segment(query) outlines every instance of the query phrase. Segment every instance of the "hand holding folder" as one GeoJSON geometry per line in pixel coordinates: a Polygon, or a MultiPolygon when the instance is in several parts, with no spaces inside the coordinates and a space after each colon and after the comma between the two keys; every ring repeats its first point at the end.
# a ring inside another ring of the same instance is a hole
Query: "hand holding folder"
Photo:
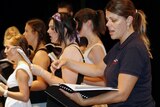
{"type": "Polygon", "coordinates": [[[105,93],[105,92],[113,90],[115,91],[119,90],[117,88],[107,87],[96,86],[90,85],[85,85],[73,84],[69,84],[63,83],[61,84],[54,84],[51,86],[46,89],[48,90],[45,90],[46,93],[54,99],[56,100],[66,107],[80,107],[80,106],[71,100],[62,93],[59,89],[62,89],[66,91],[71,93],[78,92],[81,94],[82,98],[86,99],[87,98],[99,95],[100,94],[105,93]]]}

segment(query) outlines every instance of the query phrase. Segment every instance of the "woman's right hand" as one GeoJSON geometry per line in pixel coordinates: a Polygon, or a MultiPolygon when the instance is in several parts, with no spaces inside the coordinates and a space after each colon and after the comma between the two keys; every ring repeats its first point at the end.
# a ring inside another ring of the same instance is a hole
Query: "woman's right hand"
{"type": "Polygon", "coordinates": [[[7,90],[8,88],[8,86],[4,84],[1,82],[0,81],[0,85],[3,89],[7,90]]]}
{"type": "Polygon", "coordinates": [[[67,64],[67,59],[65,58],[62,59],[53,61],[51,64],[51,68],[50,66],[51,70],[55,71],[53,70],[59,69],[63,66],[67,64]]]}

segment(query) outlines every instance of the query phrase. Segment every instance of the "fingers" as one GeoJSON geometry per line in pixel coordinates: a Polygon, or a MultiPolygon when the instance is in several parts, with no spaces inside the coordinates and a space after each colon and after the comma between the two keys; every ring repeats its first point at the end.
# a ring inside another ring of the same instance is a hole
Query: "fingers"
{"type": "Polygon", "coordinates": [[[50,69],[53,74],[55,74],[56,69],[51,66],[50,65],[50,69]]]}
{"type": "Polygon", "coordinates": [[[51,63],[52,70],[53,69],[59,69],[60,67],[59,66],[59,62],[60,61],[56,60],[55,61],[51,63]]]}
{"type": "Polygon", "coordinates": [[[72,94],[74,93],[70,93],[62,89],[58,89],[69,98],[72,100],[71,94],[72,94]]]}
{"type": "Polygon", "coordinates": [[[3,87],[5,87],[5,85],[1,82],[0,81],[0,86],[3,87]]]}
{"type": "Polygon", "coordinates": [[[0,82],[0,86],[4,83],[0,82]]]}
{"type": "Polygon", "coordinates": [[[55,61],[51,63],[51,66],[55,69],[59,69],[67,63],[67,59],[66,58],[62,58],[64,59],[56,60],[55,61]]]}

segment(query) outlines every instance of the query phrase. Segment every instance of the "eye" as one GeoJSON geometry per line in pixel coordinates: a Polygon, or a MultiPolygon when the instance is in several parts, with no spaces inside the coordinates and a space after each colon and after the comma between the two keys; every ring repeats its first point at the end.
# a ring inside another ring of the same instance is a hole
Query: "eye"
{"type": "Polygon", "coordinates": [[[5,46],[5,50],[9,50],[11,48],[9,46],[5,46]]]}
{"type": "Polygon", "coordinates": [[[119,19],[111,18],[111,20],[113,23],[117,21],[119,19]]]}
{"type": "Polygon", "coordinates": [[[50,26],[48,27],[52,30],[55,30],[55,27],[54,26],[50,26]]]}
{"type": "Polygon", "coordinates": [[[9,47],[8,46],[5,47],[8,51],[9,47]]]}
{"type": "Polygon", "coordinates": [[[51,27],[51,30],[55,30],[55,27],[51,27]]]}
{"type": "Polygon", "coordinates": [[[108,23],[108,18],[106,18],[106,23],[108,23]]]}

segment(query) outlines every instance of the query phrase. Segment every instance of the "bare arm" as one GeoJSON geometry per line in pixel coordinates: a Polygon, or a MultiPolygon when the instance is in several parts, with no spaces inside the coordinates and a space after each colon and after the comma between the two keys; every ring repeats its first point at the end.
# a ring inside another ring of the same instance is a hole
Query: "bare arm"
{"type": "Polygon", "coordinates": [[[52,69],[58,69],[62,66],[66,66],[71,69],[75,71],[85,75],[88,76],[95,77],[99,76],[103,76],[104,70],[106,66],[106,64],[102,61],[98,64],[89,64],[85,63],[72,60],[71,59],[63,58],[64,59],[54,61],[51,65],[52,69]]]}
{"type": "MultiPolygon", "coordinates": [[[[56,76],[52,73],[50,73],[38,66],[34,65],[32,65],[32,68],[31,66],[33,74],[38,75],[40,75],[47,83],[51,85],[51,84],[60,83],[65,83],[63,82],[72,83],[76,83],[77,79],[78,73],[73,70],[69,69],[67,66],[63,66],[61,70],[62,70],[62,78],[60,78],[56,76]],[[42,73],[40,73],[36,72],[38,71],[42,73]]],[[[65,49],[62,55],[61,54],[61,58],[65,57],[69,59],[75,60],[79,62],[82,62],[82,57],[78,50],[76,50],[78,49],[74,47],[70,47],[66,49],[65,49]]],[[[51,66],[51,70],[54,72],[52,68],[51,66]]]]}
{"type": "MultiPolygon", "coordinates": [[[[94,64],[98,64],[102,61],[103,61],[104,58],[106,54],[105,50],[102,48],[103,44],[101,45],[95,45],[90,51],[87,57],[88,57],[89,60],[94,64]]],[[[105,86],[105,84],[103,76],[99,77],[93,77],[95,78],[92,77],[86,76],[85,75],[84,80],[83,82],[87,84],[98,85],[105,86]]]]}
{"type": "MultiPolygon", "coordinates": [[[[29,94],[30,92],[28,84],[29,79],[29,75],[24,71],[25,70],[19,69],[16,74],[16,78],[19,86],[19,90],[21,90],[19,92],[15,92],[9,91],[7,92],[7,96],[11,97],[11,98],[26,102],[29,100],[29,94]]],[[[1,87],[0,92],[3,93],[4,93],[5,89],[2,89],[1,87]]]]}
{"type": "MultiPolygon", "coordinates": [[[[48,70],[48,66],[50,65],[50,60],[47,53],[44,51],[38,51],[34,57],[32,63],[35,64],[36,64],[40,66],[46,70],[48,70]]],[[[42,77],[38,76],[37,75],[37,80],[34,80],[32,83],[31,90],[34,91],[38,91],[46,89],[47,85],[47,84],[42,77]]]]}

